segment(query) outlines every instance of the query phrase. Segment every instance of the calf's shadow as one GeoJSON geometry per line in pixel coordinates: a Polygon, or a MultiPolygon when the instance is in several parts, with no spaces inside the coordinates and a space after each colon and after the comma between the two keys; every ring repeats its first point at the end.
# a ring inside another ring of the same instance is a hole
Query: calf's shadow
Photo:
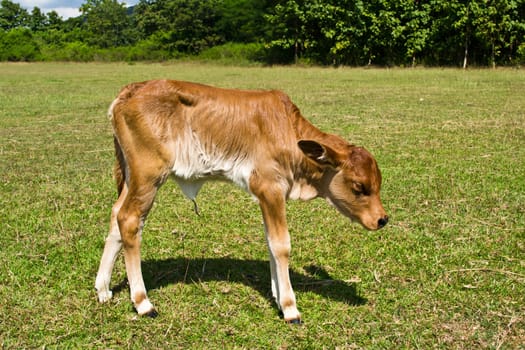
{"type": "MultiPolygon", "coordinates": [[[[216,281],[223,281],[241,283],[254,289],[271,302],[270,274],[269,262],[262,260],[245,260],[226,257],[216,258],[188,258],[180,257],[161,260],[147,260],[142,262],[142,271],[147,290],[152,290],[172,284],[181,283],[190,283],[216,281]]],[[[303,267],[306,274],[290,269],[290,276],[293,289],[297,292],[314,292],[326,298],[355,306],[366,304],[367,300],[359,295],[354,284],[332,278],[326,270],[316,265],[303,267]]],[[[112,289],[117,293],[127,288],[127,278],[112,289]]]]}

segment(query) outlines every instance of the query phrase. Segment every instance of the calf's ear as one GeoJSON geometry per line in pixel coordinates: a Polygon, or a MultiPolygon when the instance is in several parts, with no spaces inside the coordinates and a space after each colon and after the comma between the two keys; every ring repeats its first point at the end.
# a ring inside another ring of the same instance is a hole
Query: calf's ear
{"type": "Polygon", "coordinates": [[[342,156],[335,151],[331,148],[327,146],[312,140],[301,140],[297,142],[299,147],[305,155],[316,163],[322,166],[330,166],[336,168],[341,165],[342,160],[342,156]]]}

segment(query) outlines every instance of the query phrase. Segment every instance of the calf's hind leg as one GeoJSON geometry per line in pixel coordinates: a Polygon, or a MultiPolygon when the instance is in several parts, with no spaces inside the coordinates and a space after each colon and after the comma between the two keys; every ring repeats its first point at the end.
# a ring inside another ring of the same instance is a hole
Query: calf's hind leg
{"type": "Polygon", "coordinates": [[[110,223],[110,231],[105,243],[104,249],[96,279],[95,286],[98,296],[99,302],[105,302],[112,298],[112,294],[110,288],[110,284],[113,267],[119,252],[122,246],[121,236],[117,219],[117,216],[123,203],[128,191],[125,183],[116,203],[113,205],[110,223]]]}
{"type": "Polygon", "coordinates": [[[131,299],[136,310],[139,315],[147,315],[153,317],[157,315],[156,310],[148,299],[141,269],[141,259],[140,250],[142,229],[149,211],[153,203],[158,187],[150,183],[143,183],[130,181],[129,191],[117,216],[118,225],[120,230],[122,242],[124,249],[124,255],[127,275],[130,288],[131,299]]]}

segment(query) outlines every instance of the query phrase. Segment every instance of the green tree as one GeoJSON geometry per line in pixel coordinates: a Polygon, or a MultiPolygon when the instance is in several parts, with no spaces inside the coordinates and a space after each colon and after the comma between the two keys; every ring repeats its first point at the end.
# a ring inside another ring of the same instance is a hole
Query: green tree
{"type": "Polygon", "coordinates": [[[412,0],[395,1],[391,0],[372,0],[367,2],[347,0],[315,0],[311,1],[287,0],[278,4],[268,18],[274,29],[271,45],[285,49],[294,48],[295,61],[300,56],[311,58],[317,62],[327,64],[389,64],[404,63],[408,60],[415,64],[417,55],[422,55],[428,45],[429,37],[429,23],[430,19],[428,6],[412,0]]]}
{"type": "Polygon", "coordinates": [[[423,54],[429,43],[431,27],[430,26],[431,19],[430,14],[430,7],[428,3],[423,3],[419,0],[406,0],[402,2],[403,6],[402,10],[404,22],[403,25],[403,32],[404,50],[403,50],[405,57],[411,61],[411,65],[416,66],[417,56],[423,54]]]}
{"type": "Polygon", "coordinates": [[[51,12],[47,13],[48,21],[48,28],[51,29],[60,29],[62,26],[64,22],[61,17],[60,17],[56,11],[49,11],[51,12]]]}
{"type": "Polygon", "coordinates": [[[264,16],[269,5],[267,0],[222,0],[218,2],[218,19],[216,25],[218,33],[225,41],[229,41],[242,43],[259,42],[266,37],[268,29],[264,16]]]}
{"type": "Polygon", "coordinates": [[[525,42],[525,1],[521,0],[455,0],[447,1],[435,0],[431,2],[433,22],[431,36],[431,45],[434,62],[440,64],[456,64],[460,62],[465,69],[471,63],[485,65],[489,64],[494,66],[499,62],[508,64],[513,62],[513,57],[519,55],[517,50],[521,43],[525,42]]]}
{"type": "Polygon", "coordinates": [[[318,53],[310,54],[316,61],[326,64],[361,64],[363,59],[363,43],[366,31],[365,19],[361,2],[351,1],[321,1],[307,2],[307,7],[306,16],[310,30],[308,37],[309,46],[318,53]]]}
{"type": "Polygon", "coordinates": [[[138,30],[142,38],[147,38],[159,31],[165,31],[169,30],[169,24],[170,15],[167,6],[168,1],[164,0],[142,0],[135,6],[133,15],[134,15],[138,30]]]}
{"type": "Polygon", "coordinates": [[[12,2],[8,0],[2,0],[0,3],[0,28],[5,30],[9,30],[15,28],[24,27],[28,24],[28,20],[29,16],[28,12],[18,4],[12,2]]]}
{"type": "Polygon", "coordinates": [[[507,51],[508,63],[525,63],[525,0],[512,1],[512,15],[508,41],[506,41],[506,47],[507,51]]]}
{"type": "Polygon", "coordinates": [[[132,24],[130,18],[127,14],[127,10],[124,3],[120,3],[116,0],[87,0],[80,8],[83,18],[85,18],[85,27],[88,35],[87,40],[89,44],[103,48],[106,48],[129,44],[135,41],[137,36],[133,33],[132,24]]]}
{"type": "Polygon", "coordinates": [[[143,38],[148,38],[152,36],[161,43],[162,47],[172,52],[177,52],[195,54],[205,49],[224,42],[224,39],[219,34],[216,27],[219,17],[219,13],[218,8],[219,0],[209,0],[205,1],[195,0],[141,0],[136,7],[134,16],[139,30],[143,38]]]}
{"type": "Polygon", "coordinates": [[[401,20],[399,15],[391,5],[390,0],[372,0],[366,4],[362,4],[363,14],[366,30],[365,38],[363,41],[363,52],[366,64],[395,64],[392,60],[395,52],[399,50],[396,46],[399,41],[401,20]]]}
{"type": "Polygon", "coordinates": [[[297,62],[304,49],[309,46],[307,34],[307,22],[304,4],[304,0],[285,0],[279,2],[274,8],[266,17],[270,27],[272,28],[270,45],[283,50],[288,51],[292,50],[294,63],[297,62]]]}
{"type": "MultiPolygon", "coordinates": [[[[371,24],[371,17],[367,14],[365,4],[360,1],[343,0],[339,1],[333,0],[315,0],[311,1],[295,0],[287,0],[279,2],[267,17],[272,29],[270,46],[293,52],[295,62],[300,57],[312,59],[316,62],[327,64],[361,64],[365,61],[370,61],[375,54],[376,48],[367,38],[370,32],[366,27],[371,24]]],[[[378,36],[383,31],[377,30],[378,36]]]]}
{"type": "Polygon", "coordinates": [[[461,0],[452,0],[448,1],[436,0],[431,0],[430,4],[431,8],[431,28],[429,41],[431,50],[428,50],[426,58],[429,63],[443,65],[458,65],[461,61],[465,68],[469,62],[470,48],[472,44],[472,14],[469,8],[469,1],[461,0]]]}
{"type": "Polygon", "coordinates": [[[368,63],[383,64],[416,64],[418,57],[422,60],[429,45],[431,28],[430,4],[417,0],[372,0],[363,5],[366,31],[364,35],[364,50],[368,58],[368,63]]]}
{"type": "Polygon", "coordinates": [[[29,28],[34,32],[41,31],[45,29],[48,25],[48,20],[47,16],[43,13],[41,12],[40,8],[36,7],[34,7],[32,11],[28,21],[29,25],[29,28]]]}
{"type": "Polygon", "coordinates": [[[491,1],[473,1],[472,11],[474,19],[473,24],[476,28],[475,35],[479,38],[481,42],[485,42],[489,45],[490,57],[490,64],[495,67],[498,59],[500,58],[503,50],[510,44],[515,25],[514,20],[516,16],[517,2],[510,0],[493,0],[491,1]]]}

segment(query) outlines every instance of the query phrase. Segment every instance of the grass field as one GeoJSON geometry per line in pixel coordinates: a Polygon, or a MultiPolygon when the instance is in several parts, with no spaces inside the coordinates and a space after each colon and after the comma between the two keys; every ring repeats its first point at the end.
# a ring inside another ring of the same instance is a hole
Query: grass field
{"type": "Polygon", "coordinates": [[[195,64],[52,64],[0,64],[0,344],[2,348],[150,348],[345,349],[364,348],[517,349],[525,345],[525,70],[371,69],[273,67],[242,68],[195,64]],[[101,306],[96,300],[94,281],[116,192],[112,177],[113,153],[111,131],[105,112],[121,86],[129,82],[162,77],[196,81],[225,87],[282,89],[289,94],[308,119],[325,131],[337,133],[356,144],[364,145],[376,156],[383,173],[383,202],[392,219],[385,229],[371,234],[345,219],[321,200],[288,203],[288,213],[292,244],[291,276],[304,322],[303,326],[287,326],[279,317],[277,309],[270,300],[269,269],[260,213],[250,196],[226,183],[206,184],[198,198],[202,216],[197,216],[174,183],[163,186],[145,228],[142,255],[144,276],[149,295],[161,315],[155,319],[137,317],[131,307],[122,256],[117,262],[113,280],[114,300],[101,306]]]}

